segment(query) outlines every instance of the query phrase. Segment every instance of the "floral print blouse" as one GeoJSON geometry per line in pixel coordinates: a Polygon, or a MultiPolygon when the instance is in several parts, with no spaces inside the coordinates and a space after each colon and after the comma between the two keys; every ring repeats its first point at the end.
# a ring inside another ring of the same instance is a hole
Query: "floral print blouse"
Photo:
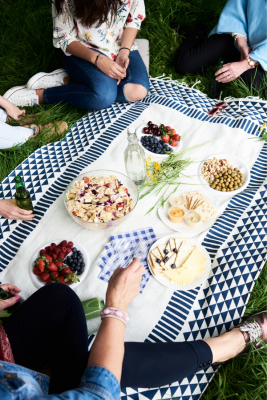
{"type": "MultiPolygon", "coordinates": [[[[52,5],[52,11],[54,31],[53,32],[53,43],[54,47],[59,48],[68,56],[72,55],[66,51],[69,44],[74,41],[78,41],[87,47],[97,49],[115,61],[120,49],[124,28],[134,28],[140,30],[141,23],[145,18],[145,9],[144,0],[121,0],[121,6],[117,13],[117,17],[114,23],[110,27],[109,25],[110,15],[108,18],[108,22],[103,23],[100,27],[88,26],[86,24],[82,24],[80,20],[76,20],[74,16],[74,5],[73,0],[66,0],[62,2],[62,12],[58,15],[53,2],[52,5]]],[[[130,50],[137,50],[137,45],[135,42],[130,50]]]]}

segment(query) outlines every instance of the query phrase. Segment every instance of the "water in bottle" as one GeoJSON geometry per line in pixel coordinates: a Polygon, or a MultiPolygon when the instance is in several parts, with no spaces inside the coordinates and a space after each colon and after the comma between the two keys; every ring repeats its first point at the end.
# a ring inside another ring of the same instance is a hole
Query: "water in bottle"
{"type": "Polygon", "coordinates": [[[145,154],[143,149],[138,143],[138,139],[134,128],[130,127],[127,134],[128,136],[128,145],[126,149],[124,154],[125,166],[128,177],[138,186],[144,183],[146,178],[146,165],[145,154]]]}

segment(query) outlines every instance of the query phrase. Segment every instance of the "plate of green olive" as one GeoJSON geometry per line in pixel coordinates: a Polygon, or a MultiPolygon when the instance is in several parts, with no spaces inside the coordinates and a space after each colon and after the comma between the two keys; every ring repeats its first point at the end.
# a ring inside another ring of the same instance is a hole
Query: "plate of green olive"
{"type": "Polygon", "coordinates": [[[231,154],[222,153],[208,157],[205,161],[200,164],[199,171],[199,178],[201,182],[206,189],[214,193],[219,193],[225,195],[233,194],[234,195],[244,190],[247,186],[250,180],[250,172],[242,160],[231,154]]]}

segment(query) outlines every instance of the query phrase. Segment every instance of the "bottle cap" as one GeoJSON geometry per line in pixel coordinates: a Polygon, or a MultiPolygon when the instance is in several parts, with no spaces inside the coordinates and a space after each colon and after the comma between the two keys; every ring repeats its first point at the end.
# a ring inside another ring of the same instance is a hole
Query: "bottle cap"
{"type": "Polygon", "coordinates": [[[15,179],[14,177],[15,182],[20,182],[21,181],[21,177],[18,175],[19,176],[15,176],[15,179]]]}
{"type": "Polygon", "coordinates": [[[133,134],[135,133],[135,128],[131,126],[128,128],[128,133],[133,134]]]}

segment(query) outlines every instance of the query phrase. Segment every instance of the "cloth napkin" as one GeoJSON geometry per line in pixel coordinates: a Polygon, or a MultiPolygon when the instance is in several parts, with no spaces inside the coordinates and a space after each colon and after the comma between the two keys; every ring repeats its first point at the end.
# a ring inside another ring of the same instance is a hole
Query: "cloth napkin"
{"type": "Polygon", "coordinates": [[[100,256],[101,260],[97,265],[102,269],[98,276],[102,280],[108,282],[113,273],[118,267],[125,268],[129,265],[134,257],[138,257],[145,268],[145,271],[140,287],[141,294],[148,282],[151,276],[151,273],[147,264],[147,256],[149,249],[153,243],[157,240],[153,228],[150,227],[142,229],[110,236],[110,242],[105,245],[105,252],[100,256]]]}

